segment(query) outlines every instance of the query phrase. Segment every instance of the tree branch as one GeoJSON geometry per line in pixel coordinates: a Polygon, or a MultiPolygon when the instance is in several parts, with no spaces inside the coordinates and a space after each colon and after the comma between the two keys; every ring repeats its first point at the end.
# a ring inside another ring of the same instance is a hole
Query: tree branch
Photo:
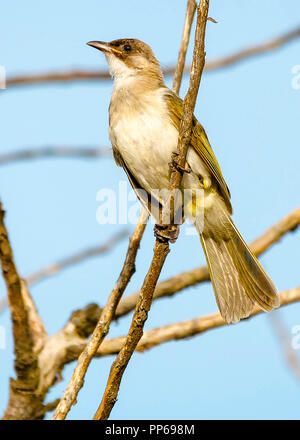
{"type": "MultiPolygon", "coordinates": [[[[136,348],[136,351],[142,352],[166,342],[181,340],[199,335],[211,330],[221,327],[228,327],[228,325],[223,319],[219,313],[212,314],[160,327],[149,330],[144,332],[142,337],[136,348]]],[[[100,357],[118,354],[124,345],[127,337],[123,336],[105,340],[94,357],[100,357]]],[[[88,342],[82,339],[76,341],[77,343],[65,339],[64,347],[64,351],[69,353],[67,362],[75,361],[88,342]]],[[[280,292],[280,307],[300,302],[300,286],[280,292]]],[[[266,313],[256,305],[248,318],[230,326],[238,325],[257,315],[266,313]]]]}
{"type": "Polygon", "coordinates": [[[39,381],[39,370],[37,356],[35,349],[38,344],[39,339],[44,330],[35,308],[30,308],[33,304],[25,284],[20,277],[14,262],[13,255],[4,221],[4,212],[0,202],[0,256],[3,276],[6,284],[11,313],[15,352],[15,363],[14,363],[17,379],[10,382],[10,392],[9,403],[4,415],[3,419],[30,419],[33,412],[42,416],[42,402],[35,394],[39,381]],[[31,324],[36,321],[37,325],[31,329],[31,324]]]}
{"type": "Polygon", "coordinates": [[[288,32],[260,44],[247,47],[231,55],[222,57],[211,61],[206,64],[206,71],[212,71],[227,67],[237,63],[248,58],[252,58],[252,57],[270,52],[280,48],[285,45],[291,41],[300,38],[300,26],[294,29],[289,31],[288,32]]]}
{"type": "Polygon", "coordinates": [[[67,158],[82,159],[101,158],[112,157],[112,152],[111,148],[81,147],[77,147],[59,146],[57,147],[39,147],[35,148],[16,151],[5,153],[0,155],[0,166],[9,164],[25,160],[39,159],[44,158],[67,158]]]}
{"type": "Polygon", "coordinates": [[[139,298],[128,334],[121,349],[111,367],[110,373],[103,397],[100,405],[94,416],[94,420],[104,419],[108,419],[111,411],[117,399],[118,392],[123,374],[140,339],[142,337],[144,324],[147,319],[151,305],[153,292],[162,267],[169,251],[169,247],[166,243],[162,243],[156,240],[153,258],[148,272],[141,290],[139,298]]]}
{"type": "MultiPolygon", "coordinates": [[[[169,243],[168,239],[161,241],[156,237],[152,261],[140,292],[139,297],[129,331],[125,342],[112,365],[107,383],[102,400],[94,416],[94,420],[107,419],[116,401],[123,374],[128,364],[135,349],[143,334],[143,330],[151,305],[154,291],[162,268],[169,252],[169,243]]],[[[184,166],[185,160],[192,124],[192,118],[201,77],[205,61],[204,42],[209,0],[201,0],[197,10],[197,19],[194,50],[189,89],[183,103],[183,113],[179,133],[178,148],[178,164],[184,166]]],[[[181,174],[178,169],[170,167],[171,174],[170,181],[170,190],[171,192],[180,186],[181,178],[181,174]]],[[[174,219],[174,203],[173,205],[173,216],[171,212],[171,219],[174,219]]]]}
{"type": "Polygon", "coordinates": [[[138,224],[130,239],[127,253],[123,268],[115,287],[111,293],[106,304],[101,313],[100,318],[87,345],[79,357],[77,365],[72,376],[71,380],[64,393],[57,407],[53,417],[54,420],[64,420],[72,405],[76,402],[77,396],[84,383],[84,378],[89,365],[93,357],[107,334],[109,330],[110,324],[114,317],[116,308],[124,291],[128,284],[135,270],[135,260],[140,243],[148,218],[148,213],[142,209],[138,224]]]}
{"type": "MultiPolygon", "coordinates": [[[[9,89],[16,86],[36,85],[54,83],[93,81],[94,80],[101,81],[111,79],[109,71],[97,70],[92,71],[88,70],[77,69],[77,70],[51,72],[42,74],[24,75],[16,75],[7,78],[6,84],[9,89]]],[[[230,55],[206,62],[205,71],[208,72],[224,68],[237,63],[243,60],[278,49],[284,46],[288,43],[300,37],[300,27],[298,27],[293,30],[287,32],[265,42],[245,48],[230,55]]],[[[173,75],[175,70],[175,66],[170,66],[164,70],[164,75],[167,76],[173,75]]],[[[191,67],[187,65],[183,72],[185,74],[189,73],[191,67]]]]}
{"type": "MultiPolygon", "coordinates": [[[[38,394],[44,397],[51,386],[56,382],[56,378],[60,376],[65,364],[77,360],[82,351],[86,348],[87,342],[86,338],[92,333],[103,310],[95,304],[91,304],[83,309],[74,312],[64,328],[54,335],[47,337],[42,349],[39,353],[40,379],[38,394]]],[[[210,316],[162,327],[162,330],[156,329],[145,332],[136,350],[144,350],[164,342],[193,336],[205,331],[225,324],[218,313],[210,316]]],[[[267,230],[262,236],[255,240],[257,252],[263,252],[289,231],[296,228],[300,220],[300,207],[267,230]]],[[[176,276],[157,285],[156,290],[157,297],[175,293],[180,289],[204,280],[198,269],[193,271],[185,272],[176,276]]],[[[100,357],[107,355],[118,354],[125,342],[126,337],[120,337],[103,341],[95,356],[100,357]]],[[[281,293],[281,305],[290,304],[300,300],[300,287],[281,293]]],[[[131,308],[125,307],[126,314],[136,306],[136,298],[131,304],[131,308]]],[[[119,303],[125,302],[133,295],[129,296],[119,303]]],[[[118,317],[123,315],[122,306],[118,317]]],[[[258,309],[256,313],[262,313],[258,309]]]]}
{"type": "Polygon", "coordinates": [[[187,50],[189,42],[191,29],[192,25],[197,4],[195,0],[188,0],[184,25],[182,37],[179,51],[177,64],[175,69],[172,88],[175,93],[179,94],[183,74],[185,65],[186,55],[187,50]]]}

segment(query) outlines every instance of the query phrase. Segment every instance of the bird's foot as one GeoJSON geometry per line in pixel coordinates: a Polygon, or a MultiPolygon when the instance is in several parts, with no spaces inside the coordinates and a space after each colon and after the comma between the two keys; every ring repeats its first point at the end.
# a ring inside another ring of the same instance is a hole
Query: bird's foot
{"type": "Polygon", "coordinates": [[[182,175],[184,172],[189,173],[191,172],[191,168],[189,164],[186,162],[184,167],[179,164],[177,159],[178,155],[178,153],[177,152],[173,152],[172,155],[172,160],[169,164],[169,165],[173,170],[175,169],[181,173],[182,175]]]}
{"type": "Polygon", "coordinates": [[[176,242],[177,239],[179,234],[179,227],[175,225],[162,225],[156,224],[154,227],[154,234],[157,239],[162,242],[166,242],[168,241],[172,243],[176,242]]]}

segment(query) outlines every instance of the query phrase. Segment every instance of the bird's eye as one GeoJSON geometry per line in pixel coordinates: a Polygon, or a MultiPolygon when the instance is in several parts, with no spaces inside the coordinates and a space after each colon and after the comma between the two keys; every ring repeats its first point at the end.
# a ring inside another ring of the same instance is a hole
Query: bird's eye
{"type": "Polygon", "coordinates": [[[132,49],[131,45],[127,44],[126,46],[125,44],[123,48],[125,52],[130,52],[132,49]]]}

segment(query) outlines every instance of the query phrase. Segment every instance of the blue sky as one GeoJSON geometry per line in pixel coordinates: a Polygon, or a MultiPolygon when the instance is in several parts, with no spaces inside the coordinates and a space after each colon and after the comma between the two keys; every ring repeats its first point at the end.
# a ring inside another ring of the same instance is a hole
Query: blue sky
{"type": "MultiPolygon", "coordinates": [[[[250,321],[209,332],[186,341],[168,343],[141,354],[134,355],[124,375],[117,403],[111,415],[111,419],[228,419],[299,418],[300,385],[287,367],[267,316],[261,315],[250,321]]],[[[195,113],[205,127],[232,194],[235,222],[246,239],[250,241],[299,205],[299,154],[300,91],[292,88],[292,67],[300,64],[299,40],[279,50],[203,76],[195,113]]],[[[136,37],[149,43],[163,66],[176,62],[186,2],[181,0],[113,2],[56,0],[41,2],[29,0],[5,2],[1,7],[0,26],[0,65],[5,66],[8,75],[77,67],[88,68],[106,67],[104,56],[84,44],[90,40],[110,40],[123,37],[136,37]]],[[[19,271],[24,276],[65,255],[104,241],[123,226],[99,225],[96,221],[97,193],[102,187],[117,189],[119,181],[125,179],[123,172],[110,159],[92,160],[53,159],[20,163],[0,168],[0,195],[7,213],[7,224],[19,271]]],[[[0,152],[51,145],[108,146],[108,109],[112,82],[101,83],[52,85],[0,90],[0,152]]],[[[299,25],[300,3],[296,0],[232,1],[211,1],[210,14],[219,24],[208,23],[206,43],[207,60],[224,55],[250,44],[258,43],[299,25]]],[[[70,312],[91,302],[104,303],[118,275],[128,245],[124,240],[107,255],[87,261],[33,287],[31,291],[49,333],[57,332],[68,319],[70,312]]],[[[211,286],[206,284],[194,287],[173,297],[155,302],[150,313],[146,329],[211,313],[217,310],[211,286]]],[[[260,259],[280,290],[299,285],[299,242],[300,230],[287,236],[260,259]]],[[[70,412],[69,419],[90,419],[98,406],[113,357],[92,362],[76,406],[70,412]]],[[[173,247],[162,272],[161,279],[205,263],[198,237],[182,234],[173,247]]],[[[6,329],[6,350],[0,350],[0,411],[5,409],[8,393],[8,378],[13,375],[13,350],[9,314],[7,310],[0,318],[0,325],[6,329]]],[[[132,292],[140,287],[151,259],[154,239],[152,227],[148,226],[137,261],[137,271],[127,291],[132,292]]],[[[299,321],[300,306],[296,304],[283,309],[282,314],[289,332],[299,321]]],[[[64,381],[50,391],[48,401],[60,396],[74,369],[74,363],[63,370],[64,381]]],[[[111,336],[124,335],[131,319],[126,318],[112,325],[111,336]]],[[[181,96],[188,88],[184,78],[181,96]]],[[[4,285],[1,280],[0,291],[4,295],[4,285]]]]}

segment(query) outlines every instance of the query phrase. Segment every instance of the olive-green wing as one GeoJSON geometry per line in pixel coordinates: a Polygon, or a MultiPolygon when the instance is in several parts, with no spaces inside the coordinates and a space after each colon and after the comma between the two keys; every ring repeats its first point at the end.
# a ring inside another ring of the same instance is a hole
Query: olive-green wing
{"type": "MultiPolygon", "coordinates": [[[[221,195],[222,195],[231,214],[232,212],[232,208],[230,200],[230,192],[223,176],[219,165],[211,147],[204,129],[194,116],[190,144],[198,154],[215,179],[219,187],[221,195]]],[[[183,104],[183,100],[170,90],[166,88],[166,97],[171,119],[176,128],[179,130],[180,122],[182,114],[183,104]]]]}
{"type": "Polygon", "coordinates": [[[155,198],[153,194],[149,195],[145,190],[143,190],[141,186],[137,180],[131,172],[129,168],[116,148],[113,147],[113,154],[116,164],[124,169],[129,181],[137,196],[140,201],[150,215],[152,215],[157,223],[160,223],[159,219],[162,211],[162,206],[160,202],[155,198]]]}

